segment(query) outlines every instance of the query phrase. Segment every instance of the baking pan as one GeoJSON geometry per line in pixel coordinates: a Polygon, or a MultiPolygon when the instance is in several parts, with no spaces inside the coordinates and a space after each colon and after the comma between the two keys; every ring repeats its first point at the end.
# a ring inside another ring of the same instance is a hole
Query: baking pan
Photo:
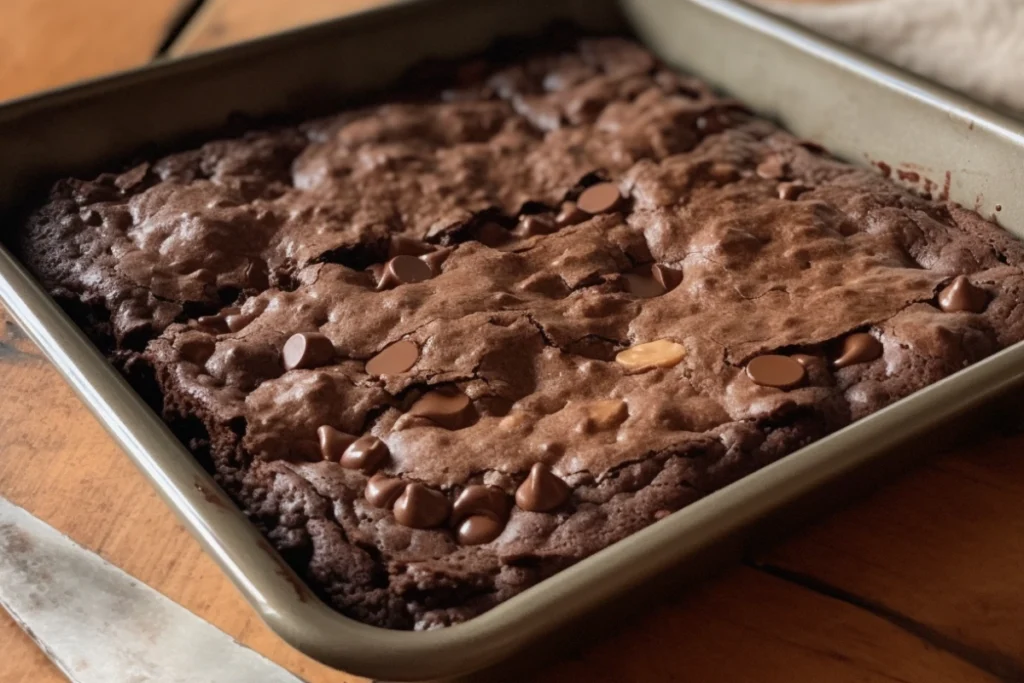
{"type": "MultiPolygon", "coordinates": [[[[1024,236],[1024,204],[1017,195],[1024,184],[1024,127],[955,94],[864,57],[744,5],[721,0],[421,0],[374,11],[179,61],[154,66],[0,106],[0,220],[8,235],[26,198],[56,175],[93,172],[154,142],[169,145],[219,128],[233,111],[260,117],[381,87],[422,58],[458,56],[482,49],[500,35],[536,33],[556,19],[568,19],[592,30],[630,30],[673,65],[698,74],[801,135],[822,143],[848,160],[909,169],[904,178],[935,182],[951,199],[997,216],[1007,229],[1024,236]]],[[[484,669],[553,636],[588,612],[672,569],[677,583],[725,557],[736,557],[751,539],[750,530],[782,510],[821,510],[823,497],[812,495],[903,459],[894,448],[1024,380],[1024,345],[1018,344],[767,467],[604,550],[464,624],[423,633],[381,630],[346,618],[316,599],[216,486],[211,478],[16,260],[0,248],[0,293],[6,306],[150,480],[271,628],[300,650],[332,666],[375,678],[408,680],[447,677],[484,669]]]]}

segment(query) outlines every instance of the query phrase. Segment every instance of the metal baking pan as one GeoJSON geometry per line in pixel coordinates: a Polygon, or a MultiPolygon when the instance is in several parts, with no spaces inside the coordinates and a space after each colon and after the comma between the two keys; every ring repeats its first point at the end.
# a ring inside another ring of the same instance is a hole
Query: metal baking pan
{"type": "MultiPolygon", "coordinates": [[[[369,12],[171,63],[157,65],[0,106],[0,218],[7,233],[16,228],[15,216],[30,194],[56,175],[92,172],[153,142],[169,145],[219,128],[233,111],[258,117],[304,107],[311,98],[340,97],[384,86],[412,63],[427,57],[453,57],[482,49],[500,35],[536,33],[555,19],[569,19],[589,29],[629,29],[672,64],[703,77],[803,136],[822,143],[853,162],[882,161],[943,182],[951,199],[997,216],[1007,229],[1024,236],[1024,126],[950,92],[855,53],[742,4],[722,0],[423,0],[369,12]]],[[[345,618],[315,598],[215,485],[211,478],[15,259],[0,248],[0,295],[9,309],[274,631],[308,655],[349,672],[385,679],[424,679],[459,675],[492,666],[528,646],[547,641],[588,612],[672,569],[675,582],[705,568],[709,560],[736,556],[751,539],[751,529],[804,500],[803,510],[822,510],[821,491],[902,459],[894,448],[1024,380],[1024,345],[1018,344],[747,477],[583,561],[465,624],[428,632],[391,632],[345,618]]]]}

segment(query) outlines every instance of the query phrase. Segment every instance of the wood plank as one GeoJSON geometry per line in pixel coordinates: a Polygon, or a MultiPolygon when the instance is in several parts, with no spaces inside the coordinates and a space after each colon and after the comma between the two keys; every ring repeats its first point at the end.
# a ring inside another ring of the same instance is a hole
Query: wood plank
{"type": "Polygon", "coordinates": [[[927,633],[933,641],[947,641],[1011,680],[1024,680],[1024,571],[1024,436],[993,437],[982,446],[955,453],[925,465],[867,500],[830,518],[767,554],[761,561],[797,581],[840,593],[896,620],[906,619],[909,627],[927,633]]]}
{"type": "MultiPolygon", "coordinates": [[[[940,648],[889,615],[825,593],[830,580],[902,610],[911,622],[940,626],[950,633],[960,610],[974,616],[961,627],[983,630],[955,642],[981,648],[994,642],[997,655],[1014,649],[1009,643],[1018,637],[1009,608],[996,620],[984,616],[1002,605],[1019,606],[1019,601],[988,603],[981,587],[996,585],[990,596],[1000,601],[1022,586],[1007,575],[1020,565],[1016,549],[1004,550],[996,540],[1019,530],[1020,511],[1010,495],[995,496],[983,506],[981,492],[962,508],[959,502],[967,481],[976,480],[1014,489],[1024,486],[1024,477],[1008,456],[990,455],[1004,446],[982,446],[921,470],[836,518],[838,527],[816,528],[766,557],[771,568],[811,578],[781,577],[743,566],[623,625],[622,632],[571,655],[536,676],[543,681],[798,681],[996,681],[988,660],[980,668],[960,651],[940,648]],[[913,572],[902,566],[916,557],[924,558],[913,572]],[[929,591],[913,598],[923,578],[929,591]],[[914,495],[889,493],[906,486],[914,495]],[[947,578],[946,557],[956,558],[947,578]],[[927,575],[927,569],[943,574],[941,581],[927,575]],[[951,521],[949,509],[963,518],[951,521]]],[[[142,478],[30,344],[7,335],[0,349],[0,495],[8,496],[190,609],[311,681],[336,683],[356,679],[329,671],[288,648],[259,623],[209,559],[203,555],[142,478]]],[[[370,0],[307,0],[283,4],[277,0],[209,0],[194,24],[173,47],[175,53],[204,49],[370,4],[370,0]]],[[[2,682],[63,680],[9,620],[0,620],[0,641],[10,645],[0,675],[2,682]]],[[[0,19],[9,7],[0,2],[0,19]]]]}
{"type": "MultiPolygon", "coordinates": [[[[269,632],[142,477],[34,346],[8,324],[0,348],[0,459],[0,494],[25,508],[115,564],[240,640],[308,679],[355,681],[354,677],[338,675],[296,652],[269,632]]],[[[39,670],[40,660],[34,648],[20,647],[4,663],[0,680],[46,680],[39,670]]],[[[24,640],[6,614],[0,624],[0,642],[24,640]]]]}
{"type": "Polygon", "coordinates": [[[170,55],[178,56],[219,47],[270,33],[300,26],[385,4],[388,0],[303,0],[299,2],[281,2],[277,0],[207,0],[195,18],[168,51],[170,55]]]}
{"type": "Polygon", "coordinates": [[[84,78],[96,76],[146,62],[152,57],[184,0],[90,0],[86,3],[75,0],[3,0],[0,4],[0,101],[84,78]]]}
{"type": "Polygon", "coordinates": [[[535,679],[538,683],[643,681],[789,683],[798,681],[840,683],[961,683],[999,680],[951,654],[928,646],[918,638],[872,614],[747,567],[738,567],[716,580],[708,582],[665,607],[623,625],[620,633],[574,657],[568,656],[535,679]]]}

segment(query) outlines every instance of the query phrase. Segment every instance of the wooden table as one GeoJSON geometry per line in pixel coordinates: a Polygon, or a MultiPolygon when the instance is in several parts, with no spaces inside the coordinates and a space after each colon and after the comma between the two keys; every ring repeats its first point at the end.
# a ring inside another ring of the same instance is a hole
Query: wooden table
{"type": "MultiPolygon", "coordinates": [[[[621,631],[536,673],[536,681],[620,681],[883,682],[1024,681],[1024,434],[978,434],[972,446],[934,459],[860,503],[826,519],[762,557],[669,598],[663,607],[636,615],[621,631]]],[[[265,628],[54,371],[11,322],[0,325],[0,492],[240,640],[311,681],[336,683],[358,679],[328,670],[289,648],[265,628]]],[[[0,99],[147,61],[159,51],[182,54],[373,4],[376,0],[208,0],[200,6],[178,0],[1,0],[0,5],[0,99]]],[[[60,674],[21,631],[0,611],[0,683],[60,681],[60,674]]]]}

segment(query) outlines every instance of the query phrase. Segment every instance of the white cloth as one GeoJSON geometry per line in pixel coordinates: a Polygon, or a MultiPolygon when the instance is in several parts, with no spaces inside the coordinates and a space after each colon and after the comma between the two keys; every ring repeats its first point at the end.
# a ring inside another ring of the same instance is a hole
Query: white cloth
{"type": "Polygon", "coordinates": [[[775,0],[756,0],[757,4],[819,32],[967,94],[975,99],[1024,115],[1024,0],[851,0],[839,3],[798,3],[775,0]]]}

